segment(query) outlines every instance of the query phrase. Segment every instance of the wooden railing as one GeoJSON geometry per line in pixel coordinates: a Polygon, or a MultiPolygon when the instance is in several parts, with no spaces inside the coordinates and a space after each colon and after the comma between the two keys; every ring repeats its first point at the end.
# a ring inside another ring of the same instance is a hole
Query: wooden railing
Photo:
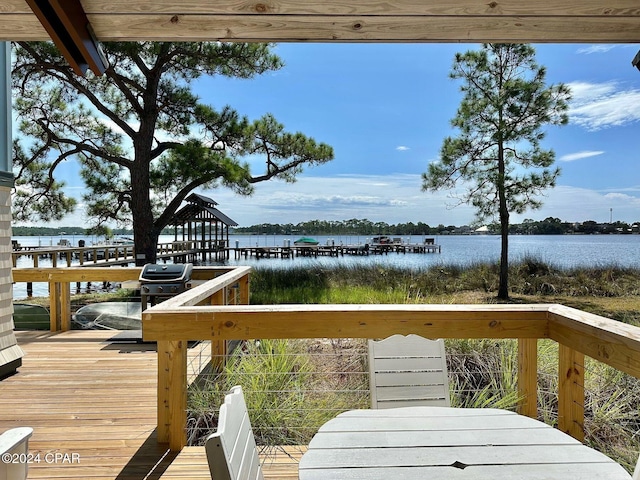
{"type": "MultiPolygon", "coordinates": [[[[71,328],[71,284],[81,282],[117,282],[138,281],[142,267],[113,268],[103,267],[66,267],[64,268],[13,268],[12,273],[14,282],[39,283],[37,282],[47,283],[49,287],[49,293],[50,331],[65,331],[71,328]]],[[[229,272],[232,268],[226,267],[194,267],[192,276],[192,280],[209,280],[229,272]]]]}
{"type": "Polygon", "coordinates": [[[584,436],[584,355],[588,356],[640,379],[640,328],[557,304],[511,305],[266,305],[255,306],[239,305],[214,306],[225,303],[219,293],[232,286],[239,289],[243,304],[248,297],[248,267],[242,267],[143,312],[143,340],[158,340],[158,437],[160,442],[168,442],[172,450],[181,450],[186,442],[186,345],[188,340],[212,340],[216,346],[225,340],[315,338],[382,338],[396,333],[405,334],[415,333],[429,338],[500,339],[518,339],[519,353],[518,371],[519,413],[533,417],[537,416],[537,340],[550,338],[559,344],[558,376],[559,380],[558,428],[581,440],[584,436]]]}
{"type": "Polygon", "coordinates": [[[117,245],[101,246],[94,245],[85,247],[35,247],[12,252],[12,256],[13,266],[16,267],[19,257],[31,257],[32,263],[34,268],[38,268],[42,258],[50,259],[52,267],[65,266],[70,266],[74,264],[83,265],[94,265],[108,263],[118,263],[135,262],[134,247],[131,245],[117,245]]]}
{"type": "MultiPolygon", "coordinates": [[[[93,245],[81,247],[54,246],[48,247],[23,247],[23,249],[12,252],[12,260],[14,269],[20,257],[31,257],[33,268],[38,268],[42,258],[51,259],[51,267],[78,265],[82,266],[117,265],[136,263],[134,245],[109,244],[107,245],[93,245]]],[[[203,242],[199,241],[175,241],[157,244],[157,259],[163,259],[170,258],[188,261],[199,253],[219,250],[219,244],[212,241],[203,242]]]]}
{"type": "MultiPolygon", "coordinates": [[[[172,450],[180,450],[186,443],[186,345],[189,340],[212,340],[212,359],[224,359],[226,340],[316,338],[381,338],[397,333],[403,334],[416,333],[430,338],[495,339],[518,339],[518,370],[519,412],[533,417],[537,415],[537,376],[538,372],[537,343],[539,339],[551,339],[559,344],[558,380],[558,427],[580,440],[584,435],[584,355],[588,356],[640,379],[640,328],[557,304],[513,305],[273,305],[248,306],[250,267],[195,267],[192,279],[206,282],[143,312],[143,339],[158,341],[158,437],[160,442],[168,442],[172,450]]],[[[50,286],[51,330],[70,329],[70,284],[76,282],[122,282],[138,279],[141,268],[70,268],[13,269],[14,282],[46,282],[50,286]]]]}

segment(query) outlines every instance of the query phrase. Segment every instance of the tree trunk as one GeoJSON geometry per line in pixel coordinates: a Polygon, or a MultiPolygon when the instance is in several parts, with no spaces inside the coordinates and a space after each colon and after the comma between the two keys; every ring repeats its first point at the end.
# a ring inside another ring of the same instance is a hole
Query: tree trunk
{"type": "Polygon", "coordinates": [[[508,271],[509,267],[508,258],[508,239],[509,215],[505,208],[506,215],[503,216],[503,206],[500,207],[501,231],[501,247],[500,268],[499,281],[498,298],[502,300],[508,300],[509,296],[508,283],[508,271]]]}
{"type": "Polygon", "coordinates": [[[498,157],[499,179],[498,184],[499,206],[499,212],[501,232],[501,246],[500,269],[499,278],[498,299],[504,300],[508,300],[509,296],[508,283],[508,271],[509,267],[508,256],[508,242],[509,214],[506,195],[505,180],[505,172],[504,151],[502,142],[499,142],[498,157]]]}
{"type": "Polygon", "coordinates": [[[153,219],[148,215],[148,210],[141,213],[142,208],[132,206],[133,228],[134,236],[135,252],[136,266],[141,266],[147,263],[156,263],[157,259],[157,246],[159,234],[155,230],[153,224],[153,219]],[[139,212],[135,213],[137,209],[139,212]]]}
{"type": "Polygon", "coordinates": [[[153,211],[150,198],[150,184],[148,162],[141,161],[141,157],[145,154],[136,152],[136,158],[131,169],[131,208],[134,236],[136,266],[141,266],[147,263],[156,263],[157,259],[157,245],[160,232],[156,229],[153,215],[153,211]]]}

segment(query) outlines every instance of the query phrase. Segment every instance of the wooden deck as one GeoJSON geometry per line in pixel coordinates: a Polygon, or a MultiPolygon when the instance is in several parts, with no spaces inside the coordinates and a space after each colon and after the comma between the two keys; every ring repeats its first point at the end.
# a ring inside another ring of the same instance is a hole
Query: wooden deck
{"type": "MultiPolygon", "coordinates": [[[[204,447],[186,447],[168,467],[162,475],[159,480],[211,480],[205,455],[204,447]]],[[[266,480],[283,480],[298,479],[298,463],[303,451],[307,447],[278,447],[277,451],[268,451],[261,454],[263,472],[266,480]]]]}
{"type": "MultiPolygon", "coordinates": [[[[18,374],[0,381],[0,431],[17,426],[30,426],[35,429],[28,448],[33,458],[29,471],[29,479],[108,479],[125,480],[152,479],[165,480],[210,478],[203,447],[187,447],[177,457],[156,441],[157,381],[157,358],[155,344],[111,342],[115,332],[103,331],[71,331],[62,333],[36,332],[16,332],[19,344],[26,353],[18,374]]],[[[268,478],[297,478],[297,461],[301,455],[299,449],[281,450],[277,454],[266,456],[264,475],[268,478]]],[[[200,367],[199,359],[207,345],[190,348],[190,376],[198,375],[200,367]]]]}

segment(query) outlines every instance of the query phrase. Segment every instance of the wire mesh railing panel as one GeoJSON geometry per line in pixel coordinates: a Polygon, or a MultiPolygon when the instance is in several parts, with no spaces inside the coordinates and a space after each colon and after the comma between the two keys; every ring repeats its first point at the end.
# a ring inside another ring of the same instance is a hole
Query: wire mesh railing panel
{"type": "MultiPolygon", "coordinates": [[[[285,446],[306,446],[320,426],[343,411],[370,407],[367,341],[363,339],[325,339],[283,340],[239,341],[221,364],[221,371],[203,373],[189,388],[188,442],[193,445],[202,444],[205,438],[216,430],[218,409],[229,389],[235,385],[242,385],[257,443],[262,452],[276,451],[281,454],[285,446]]],[[[640,380],[587,358],[585,369],[585,418],[586,442],[628,468],[634,464],[640,449],[640,380]]],[[[499,408],[516,411],[519,399],[517,385],[517,340],[446,340],[447,359],[452,406],[470,408],[499,408]]],[[[556,342],[541,340],[538,344],[538,419],[555,427],[558,422],[558,348],[556,342]]],[[[196,361],[209,361],[209,357],[203,356],[196,361]]]]}
{"type": "Polygon", "coordinates": [[[584,404],[585,414],[585,443],[604,453],[632,471],[637,461],[640,450],[640,380],[632,376],[589,358],[585,358],[585,400],[584,404]]]}
{"type": "Polygon", "coordinates": [[[241,342],[236,345],[219,372],[210,372],[202,376],[189,387],[189,402],[188,439],[191,444],[200,444],[206,436],[214,431],[217,423],[217,410],[223,401],[224,395],[235,385],[242,385],[257,443],[263,446],[292,445],[306,445],[321,425],[343,411],[359,408],[369,408],[368,374],[366,370],[366,341],[350,339],[331,340],[327,339],[311,339],[307,340],[266,340],[241,342]]]}

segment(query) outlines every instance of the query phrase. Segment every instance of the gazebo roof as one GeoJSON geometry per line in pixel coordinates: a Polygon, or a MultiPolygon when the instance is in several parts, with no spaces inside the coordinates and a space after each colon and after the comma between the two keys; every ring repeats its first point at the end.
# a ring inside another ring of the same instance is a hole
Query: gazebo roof
{"type": "Polygon", "coordinates": [[[236,226],[239,224],[216,208],[210,206],[192,203],[190,203],[185,206],[176,212],[169,223],[171,225],[183,225],[189,222],[196,221],[207,221],[211,223],[220,222],[228,226],[236,226]]]}
{"type": "Polygon", "coordinates": [[[195,193],[191,193],[185,200],[185,201],[199,205],[213,207],[219,204],[209,197],[199,194],[195,193]]]}

